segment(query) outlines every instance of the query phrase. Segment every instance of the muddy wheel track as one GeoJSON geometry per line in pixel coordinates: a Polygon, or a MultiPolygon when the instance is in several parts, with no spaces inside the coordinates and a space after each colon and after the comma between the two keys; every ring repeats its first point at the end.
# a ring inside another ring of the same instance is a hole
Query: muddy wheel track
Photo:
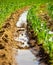
{"type": "MultiPolygon", "coordinates": [[[[27,10],[28,9],[28,7],[25,7],[17,11],[15,13],[12,13],[12,15],[10,16],[11,17],[6,20],[5,24],[2,26],[2,29],[0,30],[0,65],[12,65],[13,64],[13,65],[16,65],[16,63],[15,63],[15,59],[13,58],[13,56],[15,54],[15,51],[14,52],[12,48],[17,48],[17,49],[20,48],[21,49],[18,45],[16,45],[18,43],[14,41],[13,36],[15,35],[13,33],[14,33],[15,29],[17,30],[17,27],[15,25],[21,13],[25,10],[27,10]]],[[[43,53],[41,53],[42,51],[41,51],[41,48],[42,48],[41,45],[37,45],[37,38],[36,38],[37,36],[36,37],[33,37],[34,35],[31,36],[31,37],[29,36],[31,39],[30,39],[30,41],[32,40],[34,40],[34,38],[35,38],[35,41],[32,42],[32,43],[29,42],[29,44],[31,48],[33,51],[39,51],[39,53],[38,54],[35,54],[34,52],[31,52],[34,53],[34,55],[36,55],[37,57],[41,57],[40,62],[45,62],[46,64],[45,65],[47,64],[47,65],[50,65],[47,63],[47,61],[49,59],[45,60],[47,57],[46,55],[48,54],[44,55],[45,53],[43,52],[43,53]],[[33,43],[35,43],[33,44],[33,43]],[[46,56],[46,58],[45,57],[46,56]],[[32,38],[31,38],[32,37],[32,38]],[[33,39],[32,38],[33,38],[33,39]],[[44,55],[44,56],[43,55],[44,55]],[[45,60],[45,61],[44,60],[45,60]]],[[[29,30],[30,33],[33,32],[34,32],[29,30]]],[[[29,34],[30,35],[30,34],[29,34]]]]}

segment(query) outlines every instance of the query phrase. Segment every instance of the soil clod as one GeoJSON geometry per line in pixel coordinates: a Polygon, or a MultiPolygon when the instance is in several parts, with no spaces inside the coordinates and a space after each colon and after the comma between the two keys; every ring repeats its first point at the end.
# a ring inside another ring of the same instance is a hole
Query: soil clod
{"type": "Polygon", "coordinates": [[[2,27],[5,28],[9,28],[11,26],[9,22],[8,22],[2,27]]]}
{"type": "Polygon", "coordinates": [[[1,43],[0,45],[0,49],[4,49],[5,48],[1,43]]]}

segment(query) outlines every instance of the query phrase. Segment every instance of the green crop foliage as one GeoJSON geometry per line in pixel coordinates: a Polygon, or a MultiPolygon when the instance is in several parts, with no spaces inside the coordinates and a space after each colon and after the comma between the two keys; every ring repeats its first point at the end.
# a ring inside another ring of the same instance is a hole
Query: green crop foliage
{"type": "MultiPolygon", "coordinates": [[[[45,20],[42,20],[40,16],[38,16],[38,12],[41,10],[39,10],[41,5],[43,4],[38,4],[40,5],[35,5],[32,7],[31,8],[28,13],[27,20],[28,18],[28,23],[32,24],[31,25],[31,30],[32,28],[37,35],[38,40],[38,44],[42,44],[43,48],[44,48],[45,52],[49,54],[50,58],[49,62],[51,62],[52,64],[53,65],[53,41],[52,39],[51,41],[48,39],[53,38],[53,34],[49,34],[50,29],[48,29],[47,24],[45,20]]],[[[49,11],[53,11],[53,5],[51,4],[44,4],[47,5],[44,9],[44,11],[47,11],[48,12],[48,16],[49,15],[52,17],[53,16],[51,12],[49,11]],[[50,10],[51,5],[52,7],[50,10]],[[50,6],[50,7],[49,8],[49,6],[50,6]]]]}
{"type": "Polygon", "coordinates": [[[6,19],[7,21],[8,16],[9,18],[11,14],[17,10],[23,7],[28,6],[33,6],[33,4],[37,4],[36,5],[40,3],[46,3],[51,2],[52,4],[53,0],[0,0],[0,28],[1,28],[5,21],[6,19]]]}

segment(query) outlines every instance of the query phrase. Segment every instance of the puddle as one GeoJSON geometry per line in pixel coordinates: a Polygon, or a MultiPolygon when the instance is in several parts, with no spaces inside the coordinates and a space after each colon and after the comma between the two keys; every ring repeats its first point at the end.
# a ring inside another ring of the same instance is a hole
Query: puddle
{"type": "MultiPolygon", "coordinates": [[[[25,48],[26,46],[29,47],[28,41],[29,43],[29,38],[27,34],[27,27],[26,29],[27,25],[27,15],[28,11],[24,11],[20,16],[18,22],[17,20],[16,26],[19,30],[20,28],[19,33],[19,35],[17,32],[18,36],[16,34],[16,37],[14,37],[14,40],[18,42],[21,42],[20,48],[21,47],[25,48]],[[22,27],[24,23],[24,25],[26,26],[22,27]],[[24,30],[23,31],[23,29],[24,29],[24,30]]],[[[32,53],[30,49],[20,49],[22,50],[18,49],[16,50],[18,50],[16,55],[15,58],[17,65],[39,65],[39,61],[38,61],[36,56],[32,53]]]]}
{"type": "Polygon", "coordinates": [[[28,11],[29,10],[25,11],[20,15],[19,19],[16,24],[17,27],[22,27],[23,23],[26,27],[27,25],[27,17],[28,11]]]}
{"type": "Polygon", "coordinates": [[[36,58],[32,53],[30,50],[18,50],[17,54],[15,58],[16,58],[16,61],[18,65],[39,65],[39,61],[37,60],[36,59],[36,58]]]}
{"type": "Polygon", "coordinates": [[[23,43],[20,45],[19,46],[24,48],[25,47],[29,47],[28,43],[29,39],[28,35],[27,34],[27,27],[26,29],[27,25],[27,15],[28,11],[24,11],[20,16],[19,19],[16,24],[16,27],[20,29],[19,34],[17,32],[18,36],[13,38],[15,39],[13,40],[23,43]]]}

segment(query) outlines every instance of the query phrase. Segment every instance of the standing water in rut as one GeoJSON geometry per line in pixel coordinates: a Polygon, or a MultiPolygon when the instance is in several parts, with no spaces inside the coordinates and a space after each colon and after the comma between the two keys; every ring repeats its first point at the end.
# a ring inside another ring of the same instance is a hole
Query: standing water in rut
{"type": "MultiPolygon", "coordinates": [[[[20,47],[25,48],[25,47],[29,47],[28,41],[29,43],[29,38],[27,34],[27,15],[28,11],[24,11],[20,16],[18,21],[17,21],[16,25],[19,30],[19,35],[16,37],[14,37],[14,40],[18,42],[21,42],[20,47]],[[24,28],[23,26],[24,24],[24,28]]],[[[30,49],[20,49],[22,50],[18,49],[17,55],[15,57],[16,60],[18,65],[39,65],[39,61],[37,60],[36,59],[36,58],[33,54],[30,49]]]]}

